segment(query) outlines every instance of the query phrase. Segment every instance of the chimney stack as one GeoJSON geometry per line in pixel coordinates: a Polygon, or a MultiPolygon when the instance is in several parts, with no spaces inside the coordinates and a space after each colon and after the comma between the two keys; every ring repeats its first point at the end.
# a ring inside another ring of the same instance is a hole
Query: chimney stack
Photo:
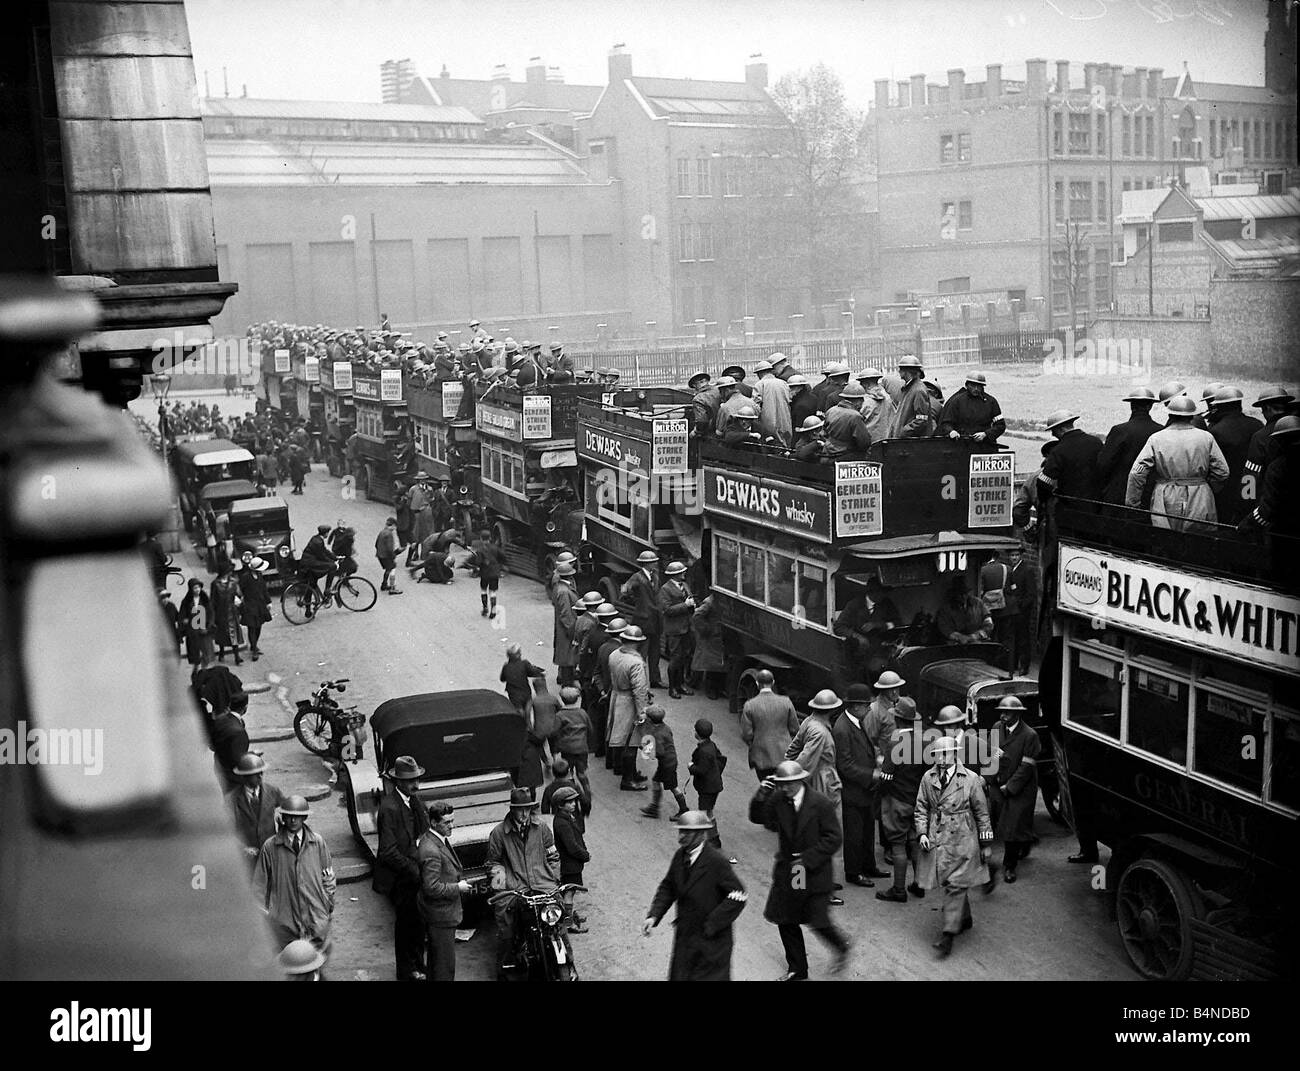
{"type": "Polygon", "coordinates": [[[608,71],[609,83],[613,84],[633,77],[632,58],[627,52],[624,44],[620,43],[613,46],[608,57],[608,71]]]}
{"type": "Polygon", "coordinates": [[[1028,59],[1026,63],[1026,80],[1025,91],[1027,97],[1041,99],[1046,93],[1046,77],[1047,61],[1043,59],[1028,59]]]}
{"type": "Polygon", "coordinates": [[[525,81],[530,84],[543,83],[546,81],[546,67],[539,56],[534,56],[529,59],[525,74],[525,81]]]}
{"type": "Polygon", "coordinates": [[[1085,90],[1091,93],[1094,84],[1097,84],[1099,65],[1096,63],[1084,63],[1084,84],[1085,90]]]}
{"type": "Polygon", "coordinates": [[[1148,80],[1148,69],[1144,67],[1135,67],[1136,91],[1137,100],[1144,100],[1147,98],[1148,80]]]}
{"type": "Polygon", "coordinates": [[[906,81],[898,81],[898,107],[908,107],[910,104],[910,84],[906,81]]]}
{"type": "Polygon", "coordinates": [[[986,66],[986,87],[985,92],[987,97],[996,97],[1001,96],[1002,92],[1001,81],[1001,74],[1002,68],[1000,64],[991,64],[986,66]]]}
{"type": "Polygon", "coordinates": [[[762,90],[766,90],[768,85],[768,65],[759,52],[750,56],[745,67],[745,81],[752,87],[762,90]]]}
{"type": "Polygon", "coordinates": [[[948,69],[949,102],[960,102],[964,97],[964,69],[948,69]]]}
{"type": "Polygon", "coordinates": [[[927,100],[926,93],[926,78],[925,74],[916,74],[911,77],[911,101],[914,106],[924,106],[927,100]]]}
{"type": "Polygon", "coordinates": [[[547,83],[560,84],[564,84],[564,78],[560,66],[551,66],[547,68],[546,79],[547,83]]]}
{"type": "Polygon", "coordinates": [[[1160,99],[1163,92],[1162,84],[1163,78],[1163,68],[1152,68],[1149,72],[1149,87],[1148,96],[1153,101],[1160,99]]]}
{"type": "Polygon", "coordinates": [[[1070,65],[1069,61],[1057,61],[1056,66],[1056,91],[1059,93],[1068,93],[1070,86],[1070,65]]]}
{"type": "Polygon", "coordinates": [[[508,67],[503,64],[498,64],[494,66],[491,77],[492,81],[510,81],[510,73],[508,67]]]}
{"type": "Polygon", "coordinates": [[[875,91],[875,104],[878,109],[884,109],[889,107],[889,81],[886,79],[878,79],[874,81],[875,91]]]}
{"type": "Polygon", "coordinates": [[[1137,76],[1135,71],[1127,71],[1121,70],[1120,81],[1120,95],[1125,98],[1134,98],[1137,94],[1137,76]]]}

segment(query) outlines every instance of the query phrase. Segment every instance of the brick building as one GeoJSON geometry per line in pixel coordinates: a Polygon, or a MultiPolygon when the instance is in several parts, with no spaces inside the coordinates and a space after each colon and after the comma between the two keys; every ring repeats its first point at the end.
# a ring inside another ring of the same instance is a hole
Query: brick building
{"type": "Polygon", "coordinates": [[[1295,179],[1295,98],[1268,88],[1195,83],[1189,72],[1167,79],[1162,70],[1095,63],[1075,64],[1034,59],[1026,62],[1023,79],[1006,79],[1001,65],[988,65],[983,82],[967,82],[965,70],[949,70],[946,84],[933,84],[920,74],[896,85],[879,80],[869,120],[879,174],[881,301],[914,300],[918,295],[989,291],[1028,301],[1041,297],[1053,319],[1069,313],[1069,277],[1076,276],[1079,307],[1087,313],[1108,309],[1112,301],[1112,262],[1121,259],[1115,220],[1124,191],[1159,188],[1184,179],[1188,166],[1207,166],[1213,179],[1239,182],[1247,172],[1268,188],[1285,189],[1295,179]],[[1067,253],[1066,220],[1077,224],[1083,239],[1067,253]]]}

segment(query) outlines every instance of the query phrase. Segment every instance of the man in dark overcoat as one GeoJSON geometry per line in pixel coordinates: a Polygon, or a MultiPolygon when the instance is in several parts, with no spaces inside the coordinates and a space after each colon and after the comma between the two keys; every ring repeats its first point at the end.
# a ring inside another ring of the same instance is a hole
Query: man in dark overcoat
{"type": "Polygon", "coordinates": [[[228,791],[225,797],[234,819],[237,834],[251,863],[256,857],[262,845],[276,833],[276,811],[285,798],[279,788],[263,780],[266,764],[260,753],[248,752],[237,761],[232,772],[239,782],[238,786],[228,791]]]}
{"type": "Polygon", "coordinates": [[[660,663],[662,624],[662,616],[659,608],[658,595],[660,584],[657,577],[659,558],[655,551],[647,550],[640,553],[637,558],[638,570],[623,584],[619,596],[630,604],[626,617],[629,622],[640,627],[646,638],[644,653],[649,672],[649,683],[651,687],[662,687],[660,663]]]}
{"type": "Polygon", "coordinates": [[[642,935],[648,937],[674,903],[677,907],[669,981],[729,981],[733,940],[732,926],[747,902],[745,888],[722,853],[707,842],[715,822],[703,811],[688,811],[681,815],[677,824],[680,846],[655,894],[642,926],[642,935]]]}
{"type": "Polygon", "coordinates": [[[1245,513],[1242,495],[1242,479],[1251,440],[1263,426],[1262,422],[1242,412],[1243,395],[1239,388],[1226,386],[1218,390],[1210,402],[1210,412],[1216,418],[1209,429],[1224,455],[1229,467],[1229,479],[1215,495],[1217,519],[1219,524],[1236,525],[1245,513]]]}
{"type": "Polygon", "coordinates": [[[805,785],[809,775],[795,760],[785,760],[778,765],[774,774],[764,780],[749,806],[750,821],[779,834],[779,844],[774,864],[771,888],[764,912],[765,919],[777,926],[785,949],[788,969],[781,981],[807,980],[808,962],[801,926],[807,925],[836,952],[831,973],[840,974],[847,964],[850,948],[847,938],[830,920],[829,907],[833,885],[832,861],[843,840],[835,806],[830,799],[805,785]]]}
{"type": "Polygon", "coordinates": [[[1103,502],[1123,506],[1126,497],[1128,474],[1150,435],[1160,430],[1162,426],[1151,418],[1151,411],[1156,401],[1155,393],[1148,387],[1135,387],[1122,399],[1130,404],[1130,419],[1111,427],[1096,461],[1098,478],[1101,485],[1103,502]]]}
{"type": "Polygon", "coordinates": [[[416,791],[424,769],[410,756],[399,756],[384,775],[391,783],[391,790],[384,795],[377,810],[378,846],[372,884],[374,891],[387,895],[394,906],[394,943],[397,980],[427,980],[423,968],[426,934],[418,903],[421,886],[421,868],[418,855],[418,843],[429,828],[428,813],[416,791]]]}
{"type": "Polygon", "coordinates": [[[998,704],[1001,753],[995,775],[986,778],[995,837],[1004,843],[1004,881],[1014,883],[1017,879],[1017,863],[1026,855],[1033,840],[1033,818],[1038,788],[1037,763],[1041,750],[1041,742],[1037,732],[1024,722],[1025,707],[1016,696],[1006,696],[998,704]]]}

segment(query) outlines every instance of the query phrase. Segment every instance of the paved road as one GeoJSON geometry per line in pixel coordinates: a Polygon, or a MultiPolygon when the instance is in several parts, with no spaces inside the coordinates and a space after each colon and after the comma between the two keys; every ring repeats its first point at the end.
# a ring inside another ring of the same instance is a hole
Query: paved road
{"type": "MultiPolygon", "coordinates": [[[[340,609],[324,610],[314,623],[294,628],[279,613],[262,635],[266,658],[239,668],[246,680],[271,679],[277,687],[252,703],[249,721],[252,732],[290,726],[292,703],[325,678],[348,677],[353,681],[345,698],[367,713],[392,696],[449,688],[496,687],[506,644],[518,640],[533,661],[549,665],[552,612],[539,583],[506,576],[501,587],[502,620],[495,627],[479,615],[477,584],[462,572],[450,588],[405,582],[402,596],[382,595],[373,610],[360,616],[340,609]]],[[[975,926],[945,963],[936,961],[930,944],[939,929],[937,896],[901,905],[876,901],[872,890],[849,887],[834,915],[856,944],[848,977],[860,979],[1134,979],[1088,874],[1063,862],[1075,843],[1067,830],[1053,825],[1040,807],[1036,826],[1041,842],[1020,869],[1019,883],[973,899],[975,926]]],[[[658,979],[666,976],[672,928],[666,923],[648,940],[637,932],[648,902],[675,849],[675,828],[665,819],[651,821],[638,814],[645,794],[617,792],[615,779],[602,768],[592,772],[596,801],[586,836],[594,859],[586,871],[591,934],[573,937],[578,965],[587,979],[658,979]]],[[[690,751],[693,720],[704,715],[713,720],[720,749],[731,758],[717,812],[724,846],[739,858],[738,873],[750,891],[750,903],[738,923],[733,975],[740,980],[777,978],[785,969],[779,937],[762,918],[775,836],[746,822],[745,813],[756,782],[746,767],[736,717],[701,696],[666,701],[679,751],[690,751]]],[[[340,886],[331,976],[352,979],[392,978],[391,908],[364,880],[340,886]]],[[[378,584],[381,572],[370,548],[388,510],[381,504],[343,499],[338,482],[317,465],[303,497],[289,497],[299,550],[318,525],[344,518],[356,528],[360,572],[378,584]]],[[[327,770],[292,738],[262,743],[274,781],[287,792],[325,782],[327,770]]],[[[312,825],[327,838],[339,865],[358,860],[340,795],[337,791],[313,806],[312,825]]],[[[492,935],[490,925],[460,949],[458,977],[469,980],[491,977],[492,935]]],[[[812,976],[824,976],[829,956],[810,934],[812,976]]]]}

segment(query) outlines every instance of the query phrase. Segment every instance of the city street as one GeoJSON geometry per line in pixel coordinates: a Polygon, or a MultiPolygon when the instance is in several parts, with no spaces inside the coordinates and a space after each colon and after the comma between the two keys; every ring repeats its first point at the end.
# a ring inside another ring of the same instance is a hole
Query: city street
{"type": "MultiPolygon", "coordinates": [[[[249,732],[269,763],[268,780],[287,792],[325,793],[328,769],[292,737],[292,706],[323,679],[351,678],[344,700],[368,715],[386,698],[456,688],[495,688],[508,643],[518,641],[529,659],[551,670],[552,610],[539,583],[507,575],[501,583],[501,620],[492,623],[480,616],[477,583],[460,571],[451,587],[416,584],[403,574],[403,595],[380,594],[378,604],[364,615],[329,608],[304,627],[286,623],[277,602],[262,638],[263,660],[238,668],[245,682],[268,680],[274,687],[250,703],[249,732]]],[[[946,962],[937,962],[930,944],[939,930],[937,894],[901,905],[876,901],[873,890],[849,886],[834,916],[856,945],[847,977],[862,979],[1134,979],[1087,869],[1064,862],[1076,844],[1066,828],[1053,825],[1040,806],[1035,827],[1041,839],[1015,885],[972,897],[975,926],[946,962]]],[[[671,942],[670,919],[645,940],[638,926],[676,847],[675,826],[639,815],[645,794],[617,792],[615,778],[596,763],[592,772],[595,806],[586,830],[593,861],[585,868],[590,934],[572,937],[579,969],[587,980],[666,978],[671,942]]],[[[737,925],[733,975],[740,980],[777,978],[786,969],[776,929],[762,919],[776,836],[747,822],[747,805],[756,785],[740,739],[737,717],[700,695],[673,702],[661,694],[685,769],[695,718],[709,716],[721,751],[731,758],[717,812],[724,847],[739,858],[737,872],[749,890],[749,904],[737,925]]],[[[372,890],[350,831],[342,794],[335,789],[314,804],[310,824],[329,841],[341,879],[334,926],[335,952],[327,973],[338,979],[392,979],[391,907],[372,890]]],[[[341,483],[316,466],[301,497],[288,496],[299,551],[319,524],[344,520],[357,530],[357,558],[362,574],[378,584],[381,574],[372,547],[389,507],[341,497],[341,483]]],[[[458,979],[492,978],[493,935],[490,918],[470,943],[459,945],[458,979]]],[[[824,977],[829,955],[810,934],[812,977],[824,977]]],[[[198,570],[197,557],[186,547],[187,573],[198,570]]]]}

